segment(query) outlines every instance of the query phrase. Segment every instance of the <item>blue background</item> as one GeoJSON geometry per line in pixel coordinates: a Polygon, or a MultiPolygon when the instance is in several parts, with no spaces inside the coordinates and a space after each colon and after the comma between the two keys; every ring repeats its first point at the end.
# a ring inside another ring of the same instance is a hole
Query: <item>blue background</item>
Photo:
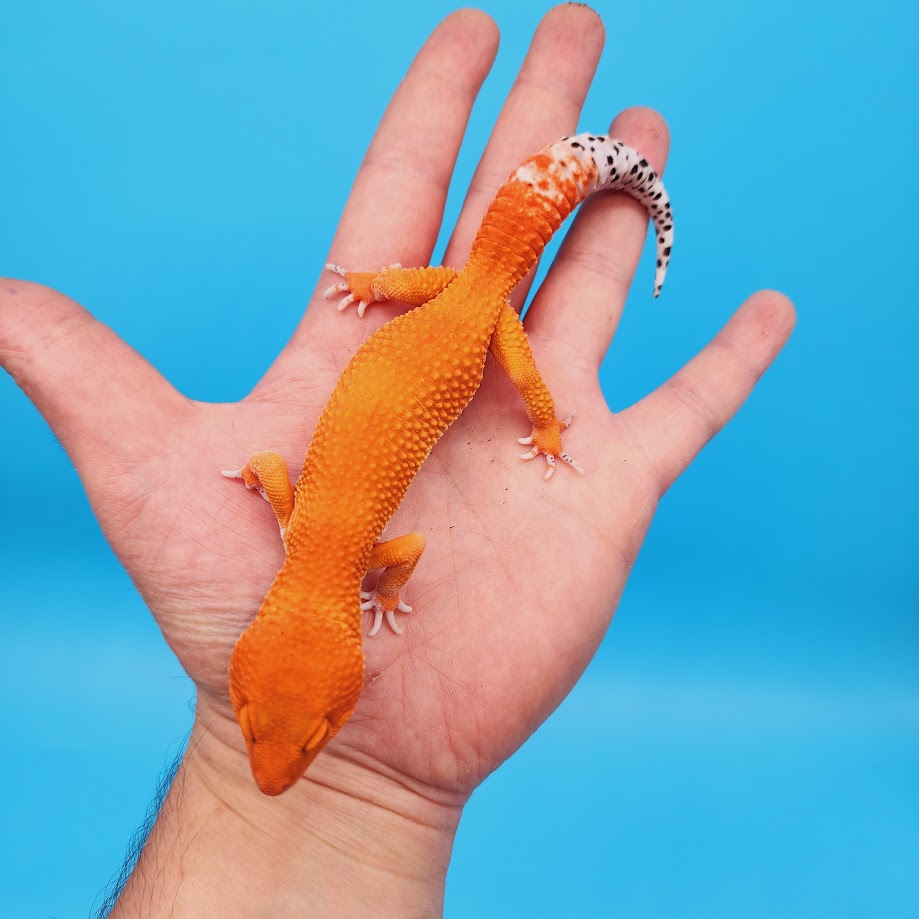
{"type": "MultiPolygon", "coordinates": [[[[650,302],[650,251],[603,374],[610,404],[623,407],[660,383],[712,335],[741,300],[761,285],[782,289],[795,300],[801,317],[792,341],[744,409],[665,498],[611,629],[587,675],[554,717],[474,796],[460,830],[446,899],[449,916],[620,915],[635,917],[919,916],[919,586],[917,582],[917,178],[917,5],[907,2],[655,3],[653,11],[602,0],[608,47],[579,127],[601,131],[624,105],[651,104],[667,116],[674,137],[667,181],[677,207],[678,247],[662,300],[650,302]]],[[[452,5],[444,2],[313,4],[288,2],[0,2],[0,273],[42,281],[78,299],[119,332],[191,397],[226,401],[244,395],[286,340],[315,282],[353,176],[383,107],[422,40],[452,5]],[[274,324],[251,321],[269,301],[283,318],[274,324]],[[321,147],[323,181],[311,180],[321,147]]],[[[83,917],[112,873],[192,719],[192,688],[101,536],[67,458],[23,395],[6,376],[0,380],[3,451],[0,682],[4,707],[0,772],[4,817],[0,915],[83,917]]],[[[473,118],[451,195],[447,224],[455,217],[478,154],[546,4],[495,2],[485,4],[503,31],[502,50],[473,118]]]]}

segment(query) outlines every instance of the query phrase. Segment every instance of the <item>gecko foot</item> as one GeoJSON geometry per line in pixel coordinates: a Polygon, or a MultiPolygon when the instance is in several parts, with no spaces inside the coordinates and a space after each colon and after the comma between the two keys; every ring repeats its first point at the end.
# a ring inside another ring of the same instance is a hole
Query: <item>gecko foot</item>
{"type": "Polygon", "coordinates": [[[530,460],[541,454],[545,455],[547,467],[543,480],[548,480],[553,476],[556,466],[555,461],[557,457],[576,471],[578,475],[583,475],[583,469],[578,462],[561,449],[561,432],[570,426],[574,418],[575,413],[571,412],[565,421],[557,422],[558,427],[540,430],[534,427],[530,436],[518,439],[518,443],[531,446],[531,450],[521,455],[521,459],[530,460]]]}
{"type": "MultiPolygon", "coordinates": [[[[379,300],[372,288],[372,282],[380,272],[351,272],[336,264],[328,263],[326,269],[340,275],[344,280],[327,288],[324,293],[325,299],[332,299],[341,294],[346,294],[336,305],[340,313],[353,303],[358,302],[357,312],[359,317],[363,317],[368,306],[379,300]]],[[[401,263],[394,263],[388,268],[401,268],[401,263]]]]}
{"type": "Polygon", "coordinates": [[[225,469],[220,472],[226,478],[242,480],[248,489],[257,491],[271,506],[277,519],[282,539],[286,540],[287,526],[293,509],[294,495],[285,460],[278,454],[272,451],[260,451],[253,454],[242,468],[233,470],[225,469]]]}
{"type": "Polygon", "coordinates": [[[223,477],[243,480],[248,490],[255,490],[259,492],[264,499],[270,503],[270,498],[265,489],[261,484],[258,476],[253,473],[248,463],[239,470],[220,470],[223,477]]]}
{"type": "Polygon", "coordinates": [[[371,592],[361,591],[361,611],[374,610],[374,621],[368,637],[376,636],[381,626],[384,617],[389,625],[396,634],[401,635],[403,630],[398,626],[395,617],[395,611],[407,613],[412,611],[412,607],[404,603],[397,594],[393,596],[381,596],[375,591],[371,592]]]}

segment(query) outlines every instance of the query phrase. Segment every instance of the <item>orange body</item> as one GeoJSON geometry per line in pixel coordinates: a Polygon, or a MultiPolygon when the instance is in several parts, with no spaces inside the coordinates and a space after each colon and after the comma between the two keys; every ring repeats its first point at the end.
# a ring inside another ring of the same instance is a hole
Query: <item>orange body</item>
{"type": "MultiPolygon", "coordinates": [[[[487,212],[464,270],[390,268],[375,274],[344,274],[346,281],[335,289],[367,302],[395,298],[418,306],[385,325],[360,348],[344,371],[319,420],[292,496],[282,461],[272,454],[258,454],[238,475],[261,487],[278,515],[288,554],[256,617],[237,642],[230,668],[230,698],[246,739],[254,776],[263,792],[274,795],[290,787],[353,712],[363,685],[362,606],[391,617],[401,602],[398,595],[424,548],[421,536],[377,542],[427,455],[478,390],[489,347],[523,396],[532,425],[533,454],[544,453],[551,464],[556,455],[577,467],[561,450],[561,430],[550,393],[537,372],[521,323],[508,304],[508,294],[533,266],[548,240],[578,201],[603,183],[661,203],[659,179],[644,183],[639,190],[610,183],[607,147],[587,153],[580,136],[560,142],[528,160],[501,189],[487,212]],[[384,569],[372,601],[362,604],[361,583],[370,568],[384,569]]],[[[637,163],[639,154],[618,144],[620,150],[637,163]]],[[[611,147],[618,142],[591,137],[611,147]]]]}

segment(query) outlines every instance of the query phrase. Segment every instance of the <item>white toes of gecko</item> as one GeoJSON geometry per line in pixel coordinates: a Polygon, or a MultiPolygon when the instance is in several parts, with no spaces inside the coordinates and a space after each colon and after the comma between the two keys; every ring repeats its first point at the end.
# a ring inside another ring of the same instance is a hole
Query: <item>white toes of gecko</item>
{"type": "MultiPolygon", "coordinates": [[[[346,276],[346,270],[341,266],[331,263],[327,263],[325,268],[345,278],[345,281],[339,282],[327,288],[324,292],[324,298],[330,300],[342,294],[346,295],[337,303],[338,312],[343,312],[350,306],[356,302],[358,303],[357,314],[362,319],[371,301],[359,300],[352,290],[346,276]]],[[[389,267],[401,267],[399,264],[389,267]]]]}
{"type": "Polygon", "coordinates": [[[559,454],[560,459],[574,469],[578,475],[583,475],[584,471],[580,464],[566,453],[559,454]]]}
{"type": "MultiPolygon", "coordinates": [[[[541,454],[545,455],[547,467],[543,480],[549,480],[554,475],[556,464],[556,454],[548,453],[541,449],[537,441],[537,433],[535,429],[528,437],[517,438],[519,444],[532,447],[529,451],[520,455],[520,460],[532,460],[541,454]]],[[[583,475],[583,468],[571,457],[566,453],[558,453],[557,457],[576,471],[579,475],[583,475]]],[[[560,422],[560,430],[564,431],[570,426],[576,414],[572,411],[563,422],[560,422]]]]}
{"type": "Polygon", "coordinates": [[[349,292],[350,288],[347,282],[340,282],[327,288],[324,293],[324,299],[331,299],[337,295],[340,294],[349,292]]]}
{"type": "MultiPolygon", "coordinates": [[[[363,318],[367,309],[371,304],[372,300],[358,300],[357,296],[352,292],[351,287],[347,279],[347,272],[343,267],[332,263],[327,263],[325,268],[343,277],[345,281],[336,283],[327,288],[324,292],[325,299],[332,299],[345,293],[345,296],[337,303],[337,308],[341,313],[354,303],[358,302],[357,312],[358,318],[363,318]]],[[[397,262],[386,267],[390,269],[399,269],[403,266],[397,262]]]]}
{"type": "MultiPolygon", "coordinates": [[[[245,473],[245,467],[238,470],[221,470],[221,475],[228,478],[239,479],[245,480],[244,471],[245,473]]],[[[264,487],[256,482],[249,484],[247,481],[246,486],[248,490],[257,490],[265,500],[272,503],[264,487]]]]}
{"type": "Polygon", "coordinates": [[[384,616],[387,623],[397,635],[401,635],[402,631],[395,619],[395,611],[406,613],[412,612],[413,608],[400,599],[397,606],[396,610],[384,608],[382,599],[372,592],[361,591],[361,611],[374,611],[374,619],[372,627],[368,633],[368,637],[373,637],[379,632],[384,616]]]}

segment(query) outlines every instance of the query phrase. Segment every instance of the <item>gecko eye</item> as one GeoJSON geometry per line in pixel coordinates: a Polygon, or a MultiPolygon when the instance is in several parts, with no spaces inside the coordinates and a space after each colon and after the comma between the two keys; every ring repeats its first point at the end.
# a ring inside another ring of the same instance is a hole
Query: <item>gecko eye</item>
{"type": "Polygon", "coordinates": [[[240,710],[238,716],[238,720],[245,739],[249,744],[256,745],[256,739],[252,729],[248,706],[244,705],[240,710]]]}
{"type": "Polygon", "coordinates": [[[301,748],[301,753],[305,754],[316,748],[326,737],[329,731],[330,725],[328,719],[323,719],[317,728],[301,748]]]}

